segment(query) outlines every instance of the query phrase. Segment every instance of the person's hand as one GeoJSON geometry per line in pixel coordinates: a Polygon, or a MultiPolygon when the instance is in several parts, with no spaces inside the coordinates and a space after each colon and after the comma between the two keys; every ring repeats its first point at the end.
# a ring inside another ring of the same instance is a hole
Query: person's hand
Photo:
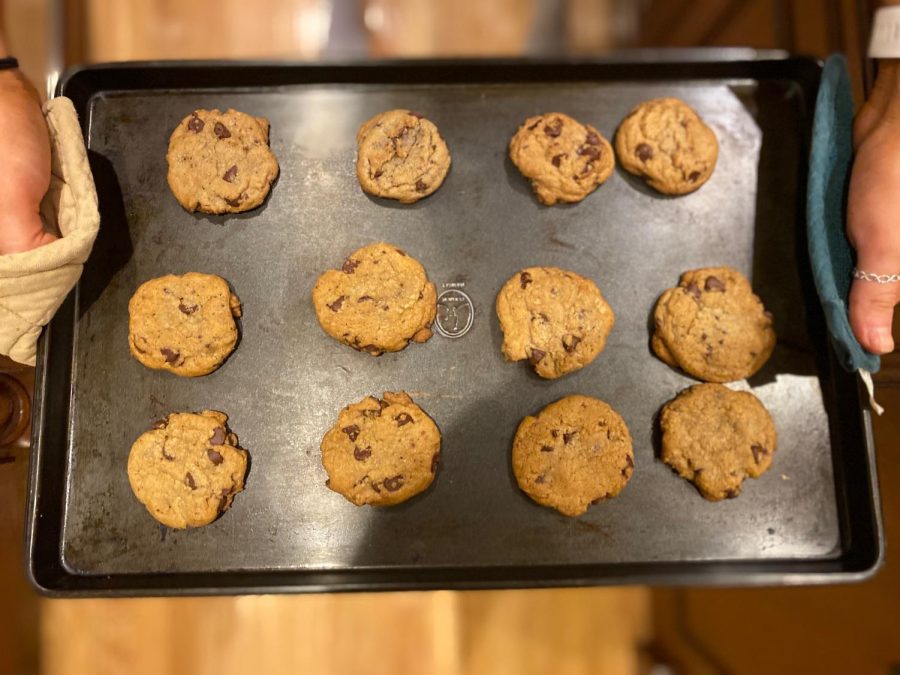
{"type": "MultiPolygon", "coordinates": [[[[854,143],[856,151],[849,188],[847,234],[857,253],[857,268],[866,272],[884,275],[900,274],[900,61],[882,61],[873,92],[858,114],[854,123],[854,143]]],[[[890,353],[894,347],[891,331],[894,307],[900,300],[900,283],[881,283],[853,279],[849,300],[849,319],[854,333],[864,349],[876,354],[890,353]]]]}
{"type": "Polygon", "coordinates": [[[50,149],[48,132],[38,97],[34,89],[17,70],[2,70],[0,74],[0,136],[4,145],[0,155],[0,255],[27,251],[56,240],[55,236],[45,232],[39,214],[39,205],[50,185],[50,149]]]}

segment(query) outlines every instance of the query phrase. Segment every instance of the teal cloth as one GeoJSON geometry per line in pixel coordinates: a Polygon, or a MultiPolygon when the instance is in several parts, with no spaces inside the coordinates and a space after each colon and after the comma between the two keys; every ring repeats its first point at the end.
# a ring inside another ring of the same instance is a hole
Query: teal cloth
{"type": "Polygon", "coordinates": [[[845,59],[842,55],[831,55],[824,64],[816,103],[810,156],[807,198],[807,223],[809,251],[815,285],[823,308],[832,343],[843,367],[852,372],[861,368],[875,373],[880,367],[880,358],[864,350],[855,337],[850,326],[847,310],[852,271],[854,264],[854,254],[845,233],[846,199],[853,151],[852,136],[854,109],[850,82],[845,59]]]}

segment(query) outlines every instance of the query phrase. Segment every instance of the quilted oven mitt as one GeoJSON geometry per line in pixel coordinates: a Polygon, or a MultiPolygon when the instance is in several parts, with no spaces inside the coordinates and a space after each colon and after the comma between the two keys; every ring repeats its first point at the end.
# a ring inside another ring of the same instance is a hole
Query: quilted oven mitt
{"type": "Polygon", "coordinates": [[[880,358],[864,350],[853,334],[848,317],[848,299],[855,256],[844,231],[848,178],[852,161],[852,132],[854,109],[849,78],[844,57],[835,54],[825,61],[816,103],[809,168],[807,212],[808,242],[814,280],[824,311],[832,343],[843,367],[849,371],[863,370],[876,373],[880,366],[880,358]]]}
{"type": "Polygon", "coordinates": [[[0,256],[0,352],[21,363],[34,366],[37,340],[44,325],[49,321],[79,278],[98,231],[100,219],[95,188],[76,112],[70,100],[61,96],[51,100],[43,107],[51,143],[51,185],[41,204],[41,215],[46,230],[63,235],[59,240],[31,251],[0,256]]]}

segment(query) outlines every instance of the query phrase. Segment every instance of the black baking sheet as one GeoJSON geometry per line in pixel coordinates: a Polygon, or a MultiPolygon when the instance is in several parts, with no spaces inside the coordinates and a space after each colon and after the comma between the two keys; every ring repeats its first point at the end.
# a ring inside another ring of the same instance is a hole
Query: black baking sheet
{"type": "Polygon", "coordinates": [[[104,216],[100,238],[79,285],[47,330],[40,352],[28,538],[29,572],[40,589],[59,594],[187,593],[624,583],[797,583],[862,579],[879,567],[882,547],[869,419],[853,377],[834,368],[809,280],[802,216],[809,132],[819,67],[812,61],[789,59],[710,63],[428,63],[333,66],[206,64],[128,64],[75,70],[60,85],[80,111],[104,216]],[[764,370],[746,383],[772,412],[780,439],[772,469],[729,502],[709,503],[658,459],[657,410],[693,381],[654,358],[648,347],[648,322],[655,300],[687,268],[727,264],[743,270],[774,315],[779,344],[764,370]],[[674,199],[657,194],[620,169],[581,204],[543,208],[507,158],[507,142],[522,119],[556,109],[596,127],[609,138],[634,104],[656,96],[676,96],[690,103],[714,129],[721,144],[716,172],[699,192],[674,199]],[[441,337],[375,359],[328,339],[316,321],[309,294],[317,276],[358,247],[379,239],[399,245],[421,261],[440,291],[454,287],[470,296],[475,310],[471,330],[458,340],[441,337]],[[517,488],[509,466],[510,443],[520,418],[571,392],[601,397],[621,413],[633,434],[636,472],[623,494],[572,520],[532,503],[517,488]],[[205,528],[174,532],[158,525],[132,495],[124,468],[130,445],[153,421],[173,410],[221,409],[253,459],[245,490],[221,518],[205,528]],[[431,490],[405,504],[385,509],[357,508],[326,488],[317,444],[343,405],[386,390],[406,390],[435,419],[443,435],[443,460],[431,490]],[[498,288],[518,269],[533,265],[564,266],[596,280],[618,317],[605,350],[592,365],[556,381],[539,380],[525,365],[504,363],[493,305],[498,288]],[[268,118],[281,174],[263,208],[237,216],[192,215],[182,210],[167,188],[165,155],[169,134],[184,116],[197,107],[231,107],[268,118]],[[207,377],[187,379],[144,368],[128,355],[127,301],[140,283],[158,275],[189,271],[216,273],[229,280],[244,304],[240,346],[222,368],[207,377]],[[396,106],[417,110],[436,123],[451,149],[453,166],[441,190],[411,207],[369,197],[359,189],[354,170],[356,129],[373,114],[396,106]]]}

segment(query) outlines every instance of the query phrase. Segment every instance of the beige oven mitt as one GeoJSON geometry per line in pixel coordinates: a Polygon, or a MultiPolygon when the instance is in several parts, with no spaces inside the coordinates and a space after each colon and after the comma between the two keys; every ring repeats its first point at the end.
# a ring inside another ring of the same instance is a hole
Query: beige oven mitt
{"type": "Polygon", "coordinates": [[[0,256],[0,352],[23,364],[35,365],[36,343],[42,328],[52,317],[80,276],[97,234],[100,220],[96,192],[78,119],[74,107],[68,98],[61,97],[50,100],[43,108],[49,131],[52,161],[50,187],[41,204],[41,215],[46,230],[62,235],[57,241],[27,252],[0,256]]]}

